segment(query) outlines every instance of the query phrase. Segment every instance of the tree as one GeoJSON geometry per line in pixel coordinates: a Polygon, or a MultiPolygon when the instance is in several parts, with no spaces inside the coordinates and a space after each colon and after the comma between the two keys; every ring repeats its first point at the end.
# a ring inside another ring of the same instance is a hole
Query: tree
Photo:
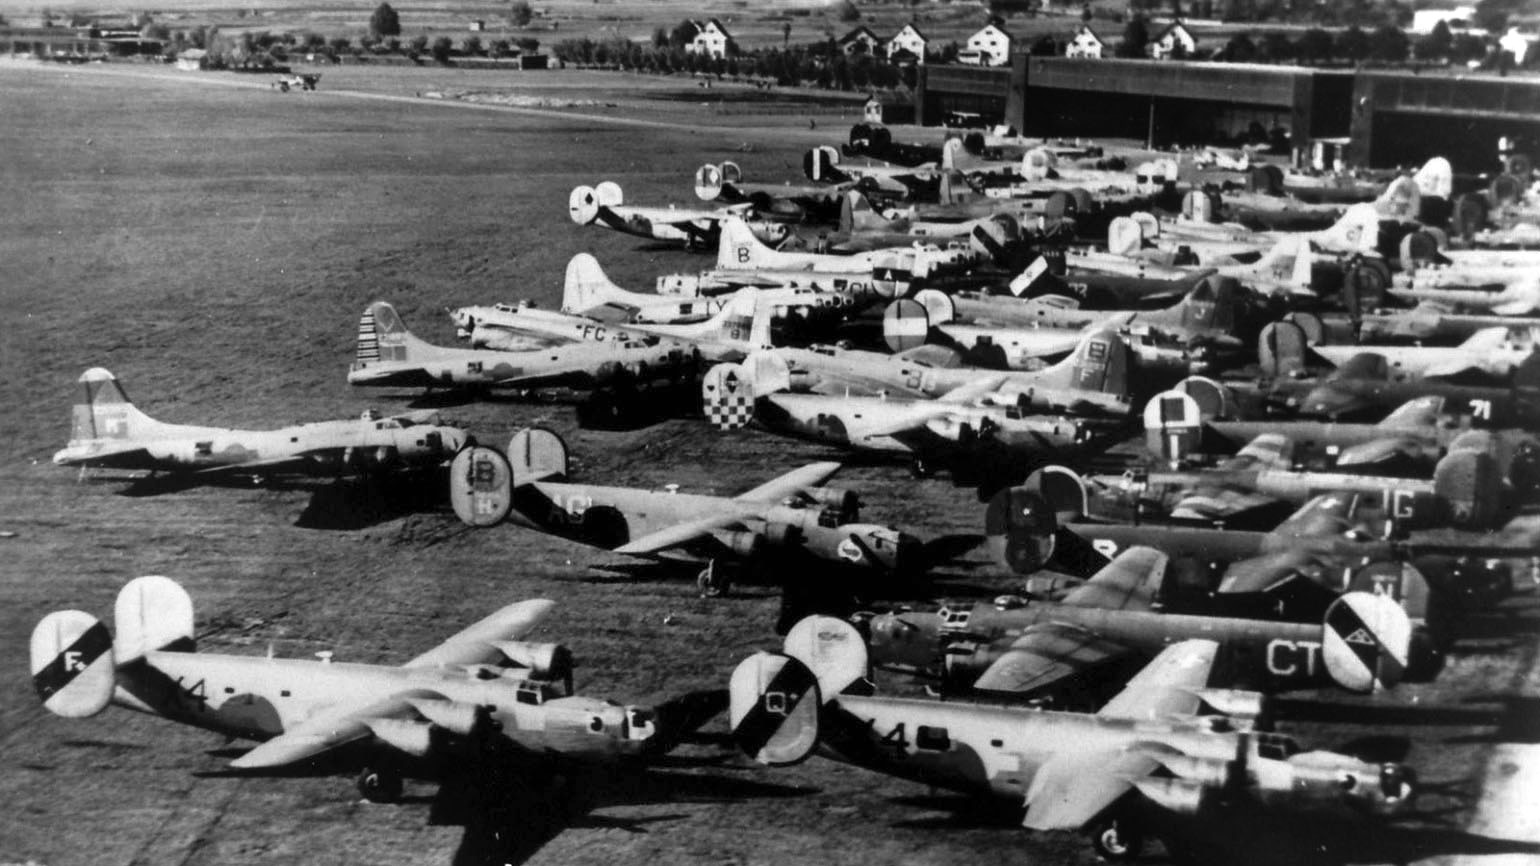
{"type": "Polygon", "coordinates": [[[1116,55],[1121,58],[1140,58],[1145,56],[1149,40],[1149,34],[1147,20],[1142,16],[1135,16],[1129,20],[1125,26],[1122,40],[1116,51],[1116,55]]]}
{"type": "Polygon", "coordinates": [[[669,47],[669,33],[664,27],[660,26],[653,31],[652,38],[652,46],[656,49],[661,49],[669,47]]]}
{"type": "Polygon", "coordinates": [[[412,38],[408,43],[410,54],[419,55],[426,52],[428,47],[428,37],[424,35],[419,35],[412,38]]]}
{"type": "Polygon", "coordinates": [[[1453,45],[1453,37],[1447,22],[1441,19],[1435,25],[1431,31],[1417,43],[1416,52],[1419,59],[1426,60],[1432,60],[1448,57],[1453,45]]]}
{"type": "Polygon", "coordinates": [[[431,54],[434,60],[442,64],[448,64],[452,53],[452,42],[447,36],[440,36],[433,40],[431,48],[431,54]]]}
{"type": "Polygon", "coordinates": [[[393,36],[400,36],[401,28],[398,13],[386,2],[381,2],[371,15],[369,29],[370,34],[378,37],[393,36]]]}
{"type": "Polygon", "coordinates": [[[1385,62],[1402,62],[1407,59],[1410,51],[1410,41],[1404,32],[1399,28],[1388,23],[1377,28],[1369,37],[1369,56],[1375,60],[1385,62]]]}
{"type": "Polygon", "coordinates": [[[1250,37],[1243,32],[1230,38],[1224,49],[1224,58],[1229,62],[1243,63],[1252,62],[1256,57],[1257,49],[1250,37]]]}
{"type": "Polygon", "coordinates": [[[482,44],[479,37],[472,35],[463,39],[461,45],[461,53],[467,56],[479,56],[482,51],[482,44]]]}
{"type": "Polygon", "coordinates": [[[1093,13],[1090,5],[1087,3],[1082,5],[1081,15],[1080,16],[1083,23],[1089,24],[1093,18],[1093,13]]]}
{"type": "Polygon", "coordinates": [[[789,49],[789,39],[791,31],[791,25],[790,21],[783,22],[783,50],[789,49]]]}
{"type": "Polygon", "coordinates": [[[843,0],[838,9],[838,19],[843,22],[853,22],[861,19],[861,13],[852,0],[843,0]]]}
{"type": "Polygon", "coordinates": [[[1370,44],[1368,35],[1360,28],[1355,25],[1339,33],[1334,42],[1334,50],[1337,56],[1356,63],[1365,59],[1369,56],[1370,44]]]}
{"type": "Polygon", "coordinates": [[[685,20],[671,30],[669,34],[669,46],[676,48],[683,48],[693,42],[700,30],[693,21],[685,20]]]}
{"type": "Polygon", "coordinates": [[[1499,35],[1505,32],[1510,14],[1522,10],[1524,4],[1523,0],[1478,0],[1472,20],[1475,25],[1495,35],[1499,35]]]}
{"type": "Polygon", "coordinates": [[[351,41],[346,37],[339,36],[331,39],[329,44],[333,52],[340,54],[349,50],[351,46],[351,41]]]}
{"type": "Polygon", "coordinates": [[[1281,62],[1294,57],[1294,46],[1282,32],[1273,31],[1263,35],[1258,46],[1258,55],[1260,59],[1275,62],[1281,62]]]}
{"type": "Polygon", "coordinates": [[[513,25],[517,27],[526,27],[531,21],[533,17],[533,11],[527,0],[514,0],[510,8],[510,19],[513,25]]]}
{"type": "Polygon", "coordinates": [[[523,53],[532,54],[538,51],[540,44],[538,39],[531,37],[521,37],[513,41],[523,53]]]}
{"type": "Polygon", "coordinates": [[[1322,28],[1310,28],[1303,33],[1295,45],[1295,54],[1301,60],[1307,62],[1322,62],[1330,59],[1333,55],[1334,45],[1331,35],[1322,28]]]}

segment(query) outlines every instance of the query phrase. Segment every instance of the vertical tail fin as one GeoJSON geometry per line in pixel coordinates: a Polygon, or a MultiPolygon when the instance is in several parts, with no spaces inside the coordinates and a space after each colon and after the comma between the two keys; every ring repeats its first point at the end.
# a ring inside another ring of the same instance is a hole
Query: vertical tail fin
{"type": "Polygon", "coordinates": [[[760,242],[746,222],[742,218],[734,216],[721,220],[717,267],[724,269],[751,269],[771,266],[769,260],[771,251],[760,242]]]}
{"type": "Polygon", "coordinates": [[[141,658],[147,652],[167,650],[189,651],[193,649],[194,635],[194,612],[192,600],[181,586],[169,578],[161,576],[146,576],[132,580],[120,590],[115,606],[114,618],[116,629],[115,653],[118,664],[126,664],[141,658]]]}
{"type": "Polygon", "coordinates": [[[596,259],[589,253],[579,253],[570,260],[566,270],[561,313],[579,314],[615,301],[626,302],[630,293],[615,284],[609,279],[596,259]]]}
{"type": "Polygon", "coordinates": [[[759,304],[759,290],[752,287],[745,287],[737,291],[718,313],[709,322],[709,334],[720,340],[730,343],[746,343],[753,339],[755,319],[763,305],[759,304]]]}
{"type": "Polygon", "coordinates": [[[104,368],[90,368],[78,380],[82,388],[82,396],[73,408],[70,442],[106,439],[130,440],[145,434],[158,423],[134,407],[114,375],[104,368]]]}
{"type": "Polygon", "coordinates": [[[421,359],[433,347],[411,334],[392,305],[386,302],[380,301],[371,304],[361,316],[358,335],[356,363],[360,365],[366,365],[372,362],[404,362],[421,359]]]}
{"type": "Polygon", "coordinates": [[[116,668],[112,638],[105,625],[89,614],[75,609],[49,613],[35,627],[31,636],[30,663],[34,686],[41,700],[49,711],[66,718],[83,718],[95,715],[108,706],[115,688],[116,668]]]}
{"type": "Polygon", "coordinates": [[[754,418],[756,403],[751,371],[748,366],[731,363],[713,365],[702,377],[703,413],[710,424],[721,430],[732,430],[744,428],[754,418]]]}
{"type": "Polygon", "coordinates": [[[1100,331],[1087,335],[1068,358],[1055,366],[1069,370],[1069,387],[1110,394],[1127,400],[1130,394],[1129,375],[1131,351],[1125,341],[1114,331],[1100,331]]]}

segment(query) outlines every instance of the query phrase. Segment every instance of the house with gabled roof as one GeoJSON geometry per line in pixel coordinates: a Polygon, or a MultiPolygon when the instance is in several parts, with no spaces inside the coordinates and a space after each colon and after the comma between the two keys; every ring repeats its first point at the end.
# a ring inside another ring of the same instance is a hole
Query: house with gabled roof
{"type": "Polygon", "coordinates": [[[1151,58],[1159,60],[1173,57],[1188,58],[1195,56],[1196,50],[1196,39],[1180,20],[1174,20],[1149,43],[1147,50],[1151,58]]]}
{"type": "Polygon", "coordinates": [[[1104,42],[1088,24],[1081,24],[1071,39],[1066,45],[1065,56],[1071,58],[1084,58],[1099,59],[1103,57],[1106,46],[1104,42]]]}
{"type": "Polygon", "coordinates": [[[911,23],[905,25],[887,44],[887,56],[890,63],[899,64],[911,63],[923,65],[929,40],[911,23]]]}
{"type": "Polygon", "coordinates": [[[985,66],[1002,66],[1008,64],[1012,41],[1012,37],[995,23],[990,23],[969,37],[965,46],[958,54],[958,63],[985,66]]]}
{"type": "Polygon", "coordinates": [[[883,52],[884,43],[871,29],[863,25],[855,28],[838,40],[837,44],[846,56],[862,53],[879,57],[883,52]]]}
{"type": "Polygon", "coordinates": [[[684,47],[687,53],[699,54],[713,58],[724,58],[737,53],[736,45],[731,35],[718,19],[713,18],[702,21],[693,22],[697,29],[697,34],[693,40],[684,47]]]}

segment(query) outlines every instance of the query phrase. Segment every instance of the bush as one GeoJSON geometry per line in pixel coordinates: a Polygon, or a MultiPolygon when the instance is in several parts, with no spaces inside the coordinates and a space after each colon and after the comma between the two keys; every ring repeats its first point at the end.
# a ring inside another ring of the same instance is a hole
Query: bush
{"type": "Polygon", "coordinates": [[[382,2],[374,11],[371,17],[369,25],[369,33],[377,37],[400,35],[401,31],[399,16],[388,2],[382,2]]]}
{"type": "Polygon", "coordinates": [[[431,48],[431,54],[434,60],[442,64],[448,64],[453,50],[451,40],[447,37],[441,36],[433,40],[431,48]]]}
{"type": "Polygon", "coordinates": [[[500,58],[511,54],[511,46],[508,40],[498,39],[491,42],[488,49],[488,55],[493,58],[500,58]]]}
{"type": "Polygon", "coordinates": [[[521,37],[513,41],[523,53],[536,53],[540,47],[540,43],[538,39],[531,37],[521,37]]]}
{"type": "Polygon", "coordinates": [[[533,11],[527,0],[514,0],[510,8],[509,15],[511,23],[517,27],[524,27],[528,25],[533,17],[533,11]]]}
{"type": "Polygon", "coordinates": [[[421,54],[427,52],[428,38],[423,35],[419,35],[412,38],[409,42],[409,47],[411,51],[417,54],[421,54]]]}

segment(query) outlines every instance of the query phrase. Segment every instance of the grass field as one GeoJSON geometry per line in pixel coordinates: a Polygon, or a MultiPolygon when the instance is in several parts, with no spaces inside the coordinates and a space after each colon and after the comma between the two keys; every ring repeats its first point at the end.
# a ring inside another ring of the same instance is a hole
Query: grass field
{"type": "MultiPolygon", "coordinates": [[[[402,661],[509,600],[545,596],[561,603],[539,637],[567,642],[577,654],[579,690],[626,701],[659,702],[696,690],[719,689],[743,654],[774,644],[775,592],[750,586],[733,600],[698,600],[692,581],[511,527],[469,533],[442,511],[359,520],[359,503],[327,489],[205,488],[152,497],[123,496],[123,483],[76,480],[48,460],[66,438],[76,376],[90,365],[113,369],[142,410],[167,421],[262,427],[408,405],[351,391],[343,379],[363,305],[379,297],[393,302],[415,332],[440,343],[453,339],[443,307],[528,297],[553,306],[568,257],[589,250],[620,285],[646,289],[658,273],[704,267],[705,259],[569,223],[564,206],[571,187],[613,178],[633,201],[685,201],[695,165],[734,158],[753,176],[793,178],[805,147],[841,138],[856,109],[815,103],[753,114],[716,110],[687,84],[587,72],[523,78],[455,71],[329,69],[318,94],[275,94],[264,79],[116,67],[63,69],[0,65],[0,371],[0,660],[0,862],[127,864],[476,862],[721,864],[1091,862],[1082,840],[1064,835],[1036,838],[955,798],[819,760],[781,773],[753,769],[718,744],[691,745],[676,766],[638,778],[607,780],[588,809],[551,830],[535,827],[535,809],[505,827],[462,818],[426,784],[403,806],[360,804],[349,777],[234,778],[217,774],[231,754],[217,736],[115,709],[87,722],[52,718],[39,707],[22,663],[31,626],[46,611],[69,606],[105,616],[121,583],[143,573],[179,579],[196,601],[201,645],[208,650],[301,656],[327,649],[345,661],[402,661]],[[512,90],[615,102],[608,111],[514,111],[415,98],[417,91],[512,90]]],[[[524,424],[545,423],[568,437],[580,477],[733,492],[829,452],[751,432],[721,435],[684,420],[629,434],[577,431],[568,405],[496,402],[446,410],[484,440],[499,441],[524,424]]],[[[1479,713],[1443,727],[1411,726],[1394,714],[1376,733],[1405,737],[1443,815],[1414,822],[1412,830],[1363,834],[1351,862],[1387,862],[1470,851],[1481,844],[1460,835],[1493,734],[1479,713]]],[[[1455,657],[1439,683],[1361,702],[1383,707],[1463,701],[1469,694],[1533,687],[1535,606],[1526,600],[1483,626],[1487,639],[1455,657]]],[[[841,480],[862,492],[870,516],[935,537],[979,532],[982,510],[970,493],[887,466],[850,466],[841,480]]],[[[946,569],[941,592],[990,595],[1013,585],[975,552],[946,569]]],[[[1303,728],[1326,747],[1365,735],[1361,727],[1328,723],[1303,728]]]]}

